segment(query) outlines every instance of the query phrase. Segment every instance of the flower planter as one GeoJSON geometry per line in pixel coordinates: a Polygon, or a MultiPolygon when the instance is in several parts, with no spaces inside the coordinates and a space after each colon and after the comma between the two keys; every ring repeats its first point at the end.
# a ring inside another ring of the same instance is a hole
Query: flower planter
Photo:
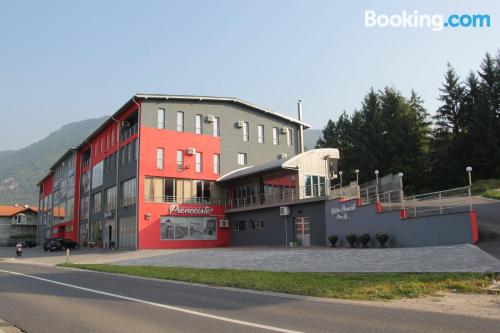
{"type": "Polygon", "coordinates": [[[355,246],[355,244],[357,240],[357,235],[355,234],[349,234],[345,236],[347,242],[350,244],[351,248],[354,248],[355,246]]]}
{"type": "Polygon", "coordinates": [[[330,235],[328,238],[329,241],[331,245],[331,247],[336,247],[336,244],[338,240],[338,236],[336,235],[330,235]]]}
{"type": "Polygon", "coordinates": [[[386,248],[386,244],[389,238],[389,236],[388,234],[384,232],[381,232],[376,234],[376,238],[378,242],[379,243],[381,248],[386,248]]]}
{"type": "Polygon", "coordinates": [[[367,248],[368,246],[368,244],[371,238],[370,234],[366,233],[359,235],[358,239],[361,244],[363,248],[367,248]]]}

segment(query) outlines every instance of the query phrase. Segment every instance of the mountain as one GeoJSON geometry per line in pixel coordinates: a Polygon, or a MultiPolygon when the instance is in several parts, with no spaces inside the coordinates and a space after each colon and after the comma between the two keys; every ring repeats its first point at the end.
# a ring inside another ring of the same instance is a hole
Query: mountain
{"type": "Polygon", "coordinates": [[[306,151],[309,150],[314,149],[319,138],[322,137],[322,130],[314,129],[308,129],[304,131],[304,146],[306,151]]]}
{"type": "Polygon", "coordinates": [[[36,184],[40,181],[43,176],[47,174],[50,167],[69,147],[78,145],[99,126],[104,122],[107,117],[91,119],[70,123],[65,125],[45,138],[24,148],[18,150],[0,151],[0,204],[28,204],[38,207],[38,194],[36,184]]]}

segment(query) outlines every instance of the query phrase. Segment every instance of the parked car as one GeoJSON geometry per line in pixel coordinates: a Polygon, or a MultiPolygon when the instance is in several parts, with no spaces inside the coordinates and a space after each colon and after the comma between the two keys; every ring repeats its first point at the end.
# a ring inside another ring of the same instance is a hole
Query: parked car
{"type": "Polygon", "coordinates": [[[44,250],[45,251],[49,251],[51,248],[51,243],[56,240],[59,240],[56,238],[47,238],[45,241],[43,246],[44,250]]]}
{"type": "Polygon", "coordinates": [[[69,239],[55,238],[57,239],[51,238],[53,239],[47,239],[44,245],[44,250],[46,251],[50,250],[51,252],[60,250],[64,251],[67,249],[77,249],[79,248],[79,244],[69,239]]]}
{"type": "Polygon", "coordinates": [[[23,248],[29,248],[36,247],[36,242],[32,240],[28,240],[26,241],[22,241],[21,244],[23,248]]]}

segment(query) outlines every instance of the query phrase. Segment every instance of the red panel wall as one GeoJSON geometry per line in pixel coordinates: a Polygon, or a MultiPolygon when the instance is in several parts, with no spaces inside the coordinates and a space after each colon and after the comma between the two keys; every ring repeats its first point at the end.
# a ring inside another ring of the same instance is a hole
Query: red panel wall
{"type": "MultiPolygon", "coordinates": [[[[169,203],[146,203],[144,199],[144,176],[159,176],[166,177],[214,181],[221,176],[213,173],[213,154],[220,154],[220,139],[209,135],[200,135],[192,133],[141,127],[140,140],[140,158],[138,188],[139,212],[138,210],[139,240],[138,247],[142,249],[155,248],[188,248],[226,246],[230,243],[230,230],[219,228],[218,221],[224,217],[224,206],[208,206],[214,210],[211,216],[217,217],[217,240],[160,240],[160,217],[168,215],[169,203]],[[189,169],[177,172],[176,157],[177,150],[184,150],[188,148],[193,148],[202,153],[202,173],[195,172],[195,156],[184,154],[184,165],[190,165],[189,169]],[[164,148],[164,169],[159,171],[156,167],[156,148],[164,148]],[[146,215],[151,217],[146,219],[146,215]]],[[[205,207],[205,204],[195,205],[180,205],[184,208],[205,207]]]]}

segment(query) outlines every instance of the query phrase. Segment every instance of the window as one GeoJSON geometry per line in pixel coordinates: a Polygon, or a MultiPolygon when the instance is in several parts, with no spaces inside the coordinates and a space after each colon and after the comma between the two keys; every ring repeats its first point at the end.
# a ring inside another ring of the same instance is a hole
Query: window
{"type": "Polygon", "coordinates": [[[218,154],[214,154],[213,158],[213,162],[214,174],[220,174],[220,155],[218,154]]]}
{"type": "Polygon", "coordinates": [[[164,149],[162,148],[157,148],[157,152],[156,156],[157,160],[156,168],[160,170],[164,168],[164,149]]]}
{"type": "Polygon", "coordinates": [[[116,208],[116,186],[114,186],[112,187],[107,189],[105,193],[105,210],[111,210],[116,208]]]}
{"type": "Polygon", "coordinates": [[[249,124],[248,122],[244,122],[243,131],[243,141],[249,141],[249,124]]]}
{"type": "Polygon", "coordinates": [[[259,227],[261,230],[264,229],[264,220],[260,219],[259,222],[259,227]]]}
{"type": "Polygon", "coordinates": [[[177,114],[177,131],[179,132],[183,132],[184,130],[184,112],[182,111],[178,111],[177,114]]]}
{"type": "Polygon", "coordinates": [[[134,149],[134,145],[131,143],[130,143],[126,146],[127,150],[127,163],[130,164],[132,160],[133,151],[132,150],[134,149]]]}
{"type": "Polygon", "coordinates": [[[249,225],[250,229],[255,230],[256,228],[256,224],[254,220],[249,220],[249,225]]]}
{"type": "Polygon", "coordinates": [[[136,139],[135,138],[133,142],[134,148],[134,158],[137,162],[138,156],[138,151],[139,147],[138,144],[138,140],[136,139]]]}
{"type": "Polygon", "coordinates": [[[182,171],[184,167],[184,154],[183,150],[177,150],[177,154],[176,158],[177,162],[177,171],[182,171]]]}
{"type": "Polygon", "coordinates": [[[99,162],[99,163],[92,167],[92,189],[94,189],[102,185],[103,181],[103,171],[104,173],[103,165],[103,161],[99,162]]]}
{"type": "Polygon", "coordinates": [[[195,171],[199,173],[202,172],[202,153],[198,152],[196,152],[195,157],[195,171]]]}
{"type": "Polygon", "coordinates": [[[198,114],[196,115],[195,116],[195,133],[197,134],[201,134],[203,133],[202,128],[202,115],[198,114]]]}
{"type": "Polygon", "coordinates": [[[145,200],[148,202],[176,202],[176,196],[175,191],[176,187],[175,184],[175,180],[171,178],[155,177],[150,177],[146,176],[145,179],[145,200]]]}
{"type": "Polygon", "coordinates": [[[110,135],[111,134],[107,133],[106,140],[106,150],[108,150],[110,145],[110,135]]]}
{"type": "Polygon", "coordinates": [[[287,145],[289,146],[293,146],[294,142],[293,137],[293,129],[289,128],[287,131],[287,145]]]}
{"type": "Polygon", "coordinates": [[[101,192],[99,192],[92,195],[92,197],[91,202],[92,206],[91,210],[92,214],[99,213],[101,210],[101,192]]]}
{"type": "Polygon", "coordinates": [[[164,129],[165,127],[165,110],[163,109],[158,109],[157,112],[157,128],[160,129],[164,129]]]}
{"type": "Polygon", "coordinates": [[[122,182],[121,186],[122,194],[121,192],[122,198],[122,206],[124,207],[135,204],[136,202],[136,180],[137,179],[133,178],[132,179],[122,182]]]}
{"type": "Polygon", "coordinates": [[[100,152],[101,154],[104,150],[104,138],[101,138],[100,143],[100,152]]]}
{"type": "Polygon", "coordinates": [[[258,125],[258,143],[264,143],[264,125],[258,125]]]}
{"type": "Polygon", "coordinates": [[[272,130],[273,138],[273,145],[279,145],[279,132],[277,127],[273,127],[273,132],[272,130]]]}
{"type": "Polygon", "coordinates": [[[96,157],[98,153],[98,144],[97,142],[94,146],[94,157],[96,157]]]}
{"type": "Polygon", "coordinates": [[[246,165],[247,163],[247,154],[245,153],[238,153],[238,165],[246,165]]]}
{"type": "Polygon", "coordinates": [[[239,221],[231,221],[233,231],[239,231],[239,221]]]}
{"type": "Polygon", "coordinates": [[[305,178],[305,188],[306,196],[311,196],[312,192],[311,183],[311,177],[310,175],[306,175],[305,178]]]}
{"type": "Polygon", "coordinates": [[[114,141],[115,137],[113,136],[115,136],[114,127],[111,132],[111,146],[114,146],[114,141]]]}
{"type": "Polygon", "coordinates": [[[240,231],[244,231],[246,229],[246,225],[245,220],[242,220],[238,221],[238,230],[240,231]]]}
{"type": "Polygon", "coordinates": [[[219,137],[220,135],[220,119],[219,117],[215,117],[213,123],[213,136],[215,137],[219,137]]]}

